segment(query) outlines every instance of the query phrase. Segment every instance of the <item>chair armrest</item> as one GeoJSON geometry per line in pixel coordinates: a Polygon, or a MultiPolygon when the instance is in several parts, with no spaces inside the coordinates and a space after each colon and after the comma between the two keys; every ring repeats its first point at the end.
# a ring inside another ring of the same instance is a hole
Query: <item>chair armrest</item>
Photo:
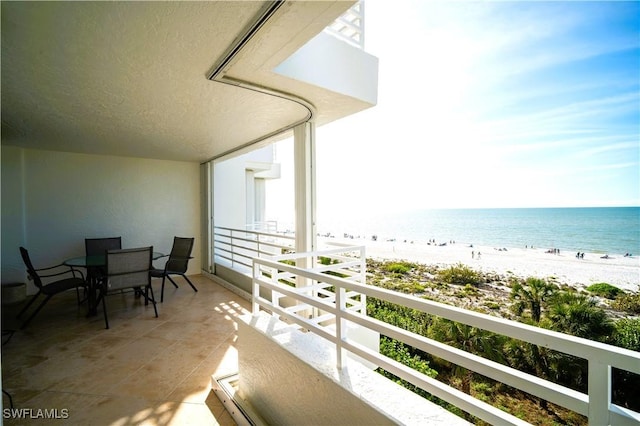
{"type": "Polygon", "coordinates": [[[71,271],[74,277],[76,277],[76,273],[80,275],[80,278],[84,281],[86,281],[85,277],[82,271],[79,270],[74,268],[75,267],[70,267],[70,271],[71,271]]]}
{"type": "Polygon", "coordinates": [[[35,268],[35,270],[36,272],[50,270],[56,268],[62,267],[66,267],[67,266],[62,263],[61,264],[57,264],[52,266],[39,268],[35,268]]]}
{"type": "Polygon", "coordinates": [[[185,256],[171,256],[171,259],[174,260],[188,260],[193,259],[193,256],[183,257],[185,256]]]}
{"type": "Polygon", "coordinates": [[[42,278],[48,278],[62,275],[70,273],[76,278],[76,274],[79,274],[83,281],[85,279],[84,275],[81,271],[63,264],[59,264],[50,267],[35,269],[37,271],[42,271],[51,270],[55,268],[67,268],[66,270],[53,273],[43,274],[38,274],[42,278]]]}

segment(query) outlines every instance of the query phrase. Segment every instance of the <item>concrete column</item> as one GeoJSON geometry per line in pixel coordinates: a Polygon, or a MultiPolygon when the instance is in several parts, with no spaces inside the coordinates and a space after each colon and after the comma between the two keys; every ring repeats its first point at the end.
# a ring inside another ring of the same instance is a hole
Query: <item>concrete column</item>
{"type": "MultiPolygon", "coordinates": [[[[316,205],[315,162],[315,124],[307,122],[294,128],[295,209],[295,232],[296,238],[295,247],[297,253],[315,251],[317,247],[316,238],[316,205]]],[[[310,259],[301,259],[297,266],[304,267],[310,265],[310,259]]],[[[306,284],[298,283],[298,287],[306,284]]]]}

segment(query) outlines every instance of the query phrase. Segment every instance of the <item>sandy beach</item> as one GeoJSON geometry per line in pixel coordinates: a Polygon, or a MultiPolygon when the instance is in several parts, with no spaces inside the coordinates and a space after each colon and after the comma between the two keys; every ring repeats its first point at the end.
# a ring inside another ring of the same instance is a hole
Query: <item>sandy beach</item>
{"type": "Polygon", "coordinates": [[[456,242],[445,242],[438,242],[434,244],[393,241],[373,241],[369,239],[330,239],[336,242],[366,246],[366,256],[375,259],[397,259],[427,264],[450,265],[461,263],[485,272],[492,272],[505,275],[509,274],[524,278],[531,276],[543,278],[555,277],[559,282],[577,287],[585,287],[595,283],[605,282],[628,291],[640,292],[640,256],[627,257],[623,254],[608,254],[609,258],[601,258],[602,254],[585,253],[583,258],[577,258],[575,253],[566,252],[548,253],[549,248],[512,248],[479,246],[456,242]]]}

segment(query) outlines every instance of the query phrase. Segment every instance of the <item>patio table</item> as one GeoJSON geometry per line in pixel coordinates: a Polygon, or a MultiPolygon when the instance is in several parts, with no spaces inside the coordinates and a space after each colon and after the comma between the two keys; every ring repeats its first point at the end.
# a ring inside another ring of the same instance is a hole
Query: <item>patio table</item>
{"type": "MultiPolygon", "coordinates": [[[[106,267],[106,255],[91,255],[89,256],[80,256],[68,259],[62,262],[63,264],[72,268],[81,267],[81,268],[96,267],[106,267]]],[[[88,312],[87,316],[97,315],[96,297],[96,293],[98,282],[95,276],[88,276],[88,312]]],[[[153,252],[152,259],[155,260],[166,256],[163,252],[153,252]]]]}

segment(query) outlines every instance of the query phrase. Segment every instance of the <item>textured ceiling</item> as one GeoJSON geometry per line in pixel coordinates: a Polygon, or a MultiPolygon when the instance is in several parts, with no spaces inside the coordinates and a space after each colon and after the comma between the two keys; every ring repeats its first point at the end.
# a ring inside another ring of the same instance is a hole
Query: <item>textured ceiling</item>
{"type": "MultiPolygon", "coordinates": [[[[243,145],[304,118],[309,112],[304,107],[289,100],[209,80],[207,76],[214,65],[264,6],[264,2],[223,1],[215,2],[2,2],[1,28],[2,44],[2,143],[30,148],[86,153],[202,162],[243,145]]],[[[330,22],[347,6],[341,2],[291,2],[281,13],[293,26],[274,25],[273,37],[258,37],[250,48],[261,53],[258,63],[247,63],[252,69],[235,65],[238,75],[256,75],[287,57],[330,22]]],[[[304,95],[315,96],[312,90],[304,95]]]]}

